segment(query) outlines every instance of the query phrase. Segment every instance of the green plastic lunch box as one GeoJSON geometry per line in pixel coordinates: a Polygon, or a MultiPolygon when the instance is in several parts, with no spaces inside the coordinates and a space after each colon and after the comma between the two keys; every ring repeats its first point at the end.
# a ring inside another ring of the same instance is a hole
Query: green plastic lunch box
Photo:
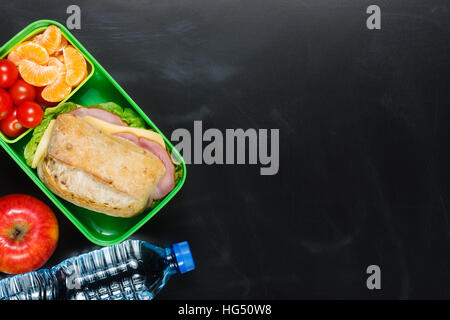
{"type": "Polygon", "coordinates": [[[0,144],[22,169],[47,196],[86,237],[95,244],[104,246],[113,245],[125,240],[149,220],[168,203],[181,188],[186,178],[186,166],[182,157],[169,141],[121,87],[65,27],[56,21],[48,20],[39,20],[29,25],[0,48],[0,58],[5,58],[11,49],[18,44],[40,32],[50,25],[56,25],[69,42],[83,54],[88,64],[88,76],[62,103],[68,101],[86,106],[109,101],[114,102],[123,107],[131,107],[141,116],[150,128],[161,134],[166,144],[167,148],[182,166],[183,170],[183,175],[174,188],[162,201],[149,208],[142,213],[132,218],[118,218],[91,211],[77,206],[60,198],[47,189],[37,176],[36,170],[27,166],[23,155],[24,149],[31,137],[32,128],[20,136],[12,140],[0,133],[0,144]]]}

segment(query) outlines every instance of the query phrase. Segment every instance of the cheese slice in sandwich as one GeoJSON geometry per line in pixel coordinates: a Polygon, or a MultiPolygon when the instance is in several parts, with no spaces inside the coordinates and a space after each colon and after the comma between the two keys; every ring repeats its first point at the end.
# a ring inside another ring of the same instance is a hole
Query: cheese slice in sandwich
{"type": "Polygon", "coordinates": [[[126,126],[122,126],[110,123],[91,116],[86,116],[82,118],[91,124],[96,127],[97,127],[106,133],[111,134],[126,133],[130,133],[140,138],[144,138],[155,142],[162,146],[165,150],[166,146],[161,135],[153,131],[139,128],[135,128],[126,126]]]}
{"type": "Polygon", "coordinates": [[[44,156],[47,151],[49,142],[51,137],[51,136],[55,123],[56,120],[52,119],[54,120],[51,120],[40,141],[37,148],[34,156],[33,159],[31,167],[36,168],[38,164],[44,156]]]}
{"type": "Polygon", "coordinates": [[[84,208],[116,217],[132,217],[139,213],[146,208],[151,194],[165,173],[165,167],[161,160],[149,151],[123,139],[114,136],[83,118],[72,114],[61,114],[56,119],[51,128],[46,131],[38,147],[41,154],[36,160],[38,176],[51,191],[66,200],[84,208]]]}

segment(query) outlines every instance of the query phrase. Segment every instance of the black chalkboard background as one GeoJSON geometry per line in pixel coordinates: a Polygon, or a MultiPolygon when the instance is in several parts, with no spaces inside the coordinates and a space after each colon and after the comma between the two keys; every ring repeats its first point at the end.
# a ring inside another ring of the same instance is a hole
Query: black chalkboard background
{"type": "MultiPolygon", "coordinates": [[[[202,299],[395,298],[450,298],[450,205],[449,62],[450,6],[448,1],[379,0],[375,1],[327,0],[247,1],[221,0],[41,1],[2,1],[0,5],[0,43],[4,43],[29,23],[39,19],[52,19],[65,23],[67,5],[78,4],[82,11],[82,29],[72,32],[168,136],[177,128],[193,129],[193,120],[203,120],[203,128],[280,128],[280,170],[276,176],[260,176],[258,165],[189,165],[187,181],[180,193],[154,218],[132,237],[163,246],[183,239],[190,242],[198,268],[193,272],[172,280],[157,298],[164,299],[202,299]],[[382,273],[382,290],[370,291],[366,288],[366,267],[372,264],[380,265],[382,273]],[[366,29],[366,8],[371,4],[380,5],[382,14],[381,30],[366,29]]],[[[2,173],[0,194],[27,193],[51,203],[3,150],[0,154],[2,173]]],[[[61,234],[58,248],[46,266],[95,247],[58,211],[61,234]]]]}

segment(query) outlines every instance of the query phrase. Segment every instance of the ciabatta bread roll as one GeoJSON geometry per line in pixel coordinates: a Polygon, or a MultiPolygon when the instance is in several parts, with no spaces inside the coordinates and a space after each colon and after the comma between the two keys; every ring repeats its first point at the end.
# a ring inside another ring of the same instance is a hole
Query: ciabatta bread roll
{"type": "Polygon", "coordinates": [[[106,133],[74,114],[62,114],[57,117],[45,155],[37,166],[38,175],[47,188],[64,199],[79,206],[116,217],[131,217],[139,213],[147,207],[150,195],[165,173],[165,167],[160,159],[145,149],[125,140],[106,133]]]}

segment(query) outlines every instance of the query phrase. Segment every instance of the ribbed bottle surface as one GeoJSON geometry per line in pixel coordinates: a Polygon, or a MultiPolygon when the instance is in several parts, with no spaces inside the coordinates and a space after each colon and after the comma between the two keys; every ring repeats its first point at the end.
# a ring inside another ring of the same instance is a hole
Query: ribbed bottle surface
{"type": "Polygon", "coordinates": [[[68,259],[49,270],[41,270],[0,280],[0,299],[19,300],[49,300],[58,299],[81,300],[135,300],[152,299],[157,292],[161,289],[172,274],[176,273],[176,266],[170,249],[163,249],[138,240],[128,240],[117,245],[100,249],[68,259]]]}

